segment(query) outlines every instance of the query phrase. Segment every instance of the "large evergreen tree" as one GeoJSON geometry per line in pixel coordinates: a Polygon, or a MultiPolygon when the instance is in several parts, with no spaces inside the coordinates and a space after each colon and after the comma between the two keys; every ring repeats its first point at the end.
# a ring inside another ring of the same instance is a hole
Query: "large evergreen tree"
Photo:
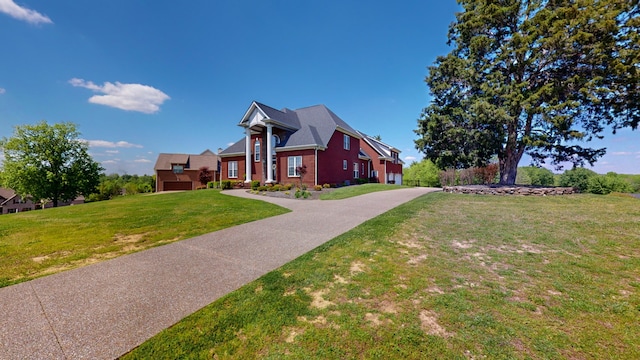
{"type": "Polygon", "coordinates": [[[14,136],[10,138],[1,138],[0,143],[0,148],[3,152],[4,158],[0,174],[4,186],[11,188],[23,197],[30,196],[35,201],[50,200],[56,208],[59,201],[65,201],[75,199],[79,194],[87,195],[91,194],[99,183],[100,173],[102,169],[98,163],[94,161],[88,153],[88,147],[87,143],[79,139],[79,133],[73,123],[61,123],[50,125],[43,121],[35,125],[28,125],[16,126],[14,136]]]}
{"type": "Polygon", "coordinates": [[[601,137],[605,128],[618,129],[624,127],[637,129],[640,117],[640,9],[637,0],[457,0],[463,9],[449,28],[449,44],[454,48],[449,54],[437,58],[426,79],[433,101],[423,112],[418,122],[416,147],[441,168],[481,166],[497,155],[500,165],[500,183],[514,184],[518,165],[524,153],[528,153],[537,165],[549,161],[555,165],[570,161],[575,165],[592,164],[605,153],[605,149],[594,149],[584,146],[584,142],[601,137]]]}

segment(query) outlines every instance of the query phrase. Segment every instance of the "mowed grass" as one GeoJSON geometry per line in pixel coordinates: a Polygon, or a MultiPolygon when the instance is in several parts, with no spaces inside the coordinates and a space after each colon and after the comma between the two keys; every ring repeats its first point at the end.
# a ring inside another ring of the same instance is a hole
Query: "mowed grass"
{"type": "Polygon", "coordinates": [[[555,197],[497,197],[436,193],[424,196],[369,221],[275,271],[220,299],[159,334],[127,355],[126,359],[192,358],[207,359],[516,359],[640,359],[640,199],[616,196],[578,195],[555,197]]]}
{"type": "Polygon", "coordinates": [[[284,213],[290,211],[268,203],[224,195],[215,190],[128,196],[101,202],[0,216],[0,287],[10,285],[37,277],[93,263],[125,254],[214,231],[247,222],[284,213]]]}
{"type": "Polygon", "coordinates": [[[402,188],[402,186],[387,184],[381,184],[372,183],[368,184],[357,185],[342,187],[320,195],[320,200],[336,200],[348,198],[366,194],[371,192],[384,191],[398,189],[402,188]]]}

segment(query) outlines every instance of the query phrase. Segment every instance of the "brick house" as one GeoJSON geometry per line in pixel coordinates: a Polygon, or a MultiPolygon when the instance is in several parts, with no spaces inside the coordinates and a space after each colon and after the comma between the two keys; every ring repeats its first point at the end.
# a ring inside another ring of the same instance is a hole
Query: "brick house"
{"type": "Polygon", "coordinates": [[[371,168],[369,176],[377,182],[388,184],[402,184],[402,175],[403,161],[399,157],[400,150],[381,141],[374,137],[369,136],[361,132],[358,132],[361,137],[360,147],[364,153],[372,155],[370,164],[371,168]]]}
{"type": "Polygon", "coordinates": [[[15,193],[12,189],[0,188],[0,214],[5,214],[29,211],[36,209],[36,205],[29,199],[24,199],[19,195],[15,193]]]}
{"type": "MultiPolygon", "coordinates": [[[[23,198],[14,191],[15,190],[4,188],[0,188],[0,215],[5,214],[15,213],[36,210],[44,208],[52,208],[53,204],[49,201],[45,201],[43,207],[42,203],[35,203],[29,198],[23,198]]],[[[82,204],[84,203],[84,196],[80,196],[71,201],[59,201],[58,205],[59,207],[64,206],[82,204]]]]}
{"type": "Polygon", "coordinates": [[[194,190],[201,185],[199,177],[201,167],[208,167],[212,174],[212,181],[219,181],[219,157],[208,149],[200,154],[177,154],[161,153],[158,157],[154,169],[156,176],[156,191],[194,190]]]}
{"type": "MultiPolygon", "coordinates": [[[[278,110],[254,101],[245,113],[238,125],[244,129],[245,136],[240,140],[221,152],[221,175],[223,179],[249,181],[256,180],[264,183],[299,183],[300,177],[296,170],[296,166],[305,165],[308,173],[303,177],[303,183],[309,186],[327,184],[355,183],[356,179],[368,179],[375,175],[374,181],[386,182],[385,163],[381,163],[381,156],[373,146],[368,151],[362,147],[366,142],[362,135],[324,105],[318,105],[294,110],[286,109],[278,110]]],[[[398,159],[399,150],[387,145],[390,152],[384,161],[394,157],[398,159]]],[[[401,178],[402,161],[396,160],[401,178]]],[[[395,167],[388,170],[398,171],[395,167]]],[[[380,151],[384,152],[381,146],[380,151]]]]}

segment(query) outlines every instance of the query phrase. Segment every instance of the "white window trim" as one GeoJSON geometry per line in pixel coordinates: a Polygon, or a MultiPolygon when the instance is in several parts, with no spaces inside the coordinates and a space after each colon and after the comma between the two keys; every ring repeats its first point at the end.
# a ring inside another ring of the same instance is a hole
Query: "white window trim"
{"type": "Polygon", "coordinates": [[[288,156],[287,161],[288,174],[287,172],[288,177],[300,177],[300,174],[296,171],[296,167],[301,166],[302,166],[302,156],[298,155],[300,156],[288,156]],[[291,172],[291,171],[293,168],[293,176],[291,172]],[[298,164],[298,160],[299,158],[300,162],[298,164]],[[293,166],[292,163],[292,159],[293,161],[293,166]]]}
{"type": "Polygon", "coordinates": [[[254,144],[254,162],[260,162],[261,158],[261,145],[259,140],[255,140],[257,141],[254,144]]]}
{"type": "Polygon", "coordinates": [[[348,163],[346,159],[344,160],[343,161],[343,170],[347,170],[348,168],[348,163]]]}
{"type": "Polygon", "coordinates": [[[354,179],[356,179],[360,178],[359,173],[359,164],[357,163],[353,163],[354,171],[353,176],[354,174],[354,179]]]}
{"type": "Polygon", "coordinates": [[[350,136],[346,134],[343,134],[343,148],[346,150],[350,150],[350,136]]]}
{"type": "Polygon", "coordinates": [[[228,164],[228,178],[238,178],[238,161],[229,161],[228,164]],[[235,172],[235,175],[232,174],[235,172]]]}

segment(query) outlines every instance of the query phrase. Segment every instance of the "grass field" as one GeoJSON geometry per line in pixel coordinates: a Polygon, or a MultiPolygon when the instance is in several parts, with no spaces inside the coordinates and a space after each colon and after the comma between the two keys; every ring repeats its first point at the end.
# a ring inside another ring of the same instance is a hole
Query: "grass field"
{"type": "Polygon", "coordinates": [[[126,196],[107,201],[0,216],[0,287],[28,280],[37,277],[93,263],[118,256],[266,217],[286,213],[286,209],[267,203],[223,195],[218,190],[207,190],[167,194],[126,196]]]}
{"type": "Polygon", "coordinates": [[[640,359],[640,200],[619,196],[576,195],[557,197],[495,197],[436,193],[424,196],[371,220],[273,272],[222,298],[161,333],[124,358],[281,359],[529,359],[556,358],[579,359],[640,359]]]}

